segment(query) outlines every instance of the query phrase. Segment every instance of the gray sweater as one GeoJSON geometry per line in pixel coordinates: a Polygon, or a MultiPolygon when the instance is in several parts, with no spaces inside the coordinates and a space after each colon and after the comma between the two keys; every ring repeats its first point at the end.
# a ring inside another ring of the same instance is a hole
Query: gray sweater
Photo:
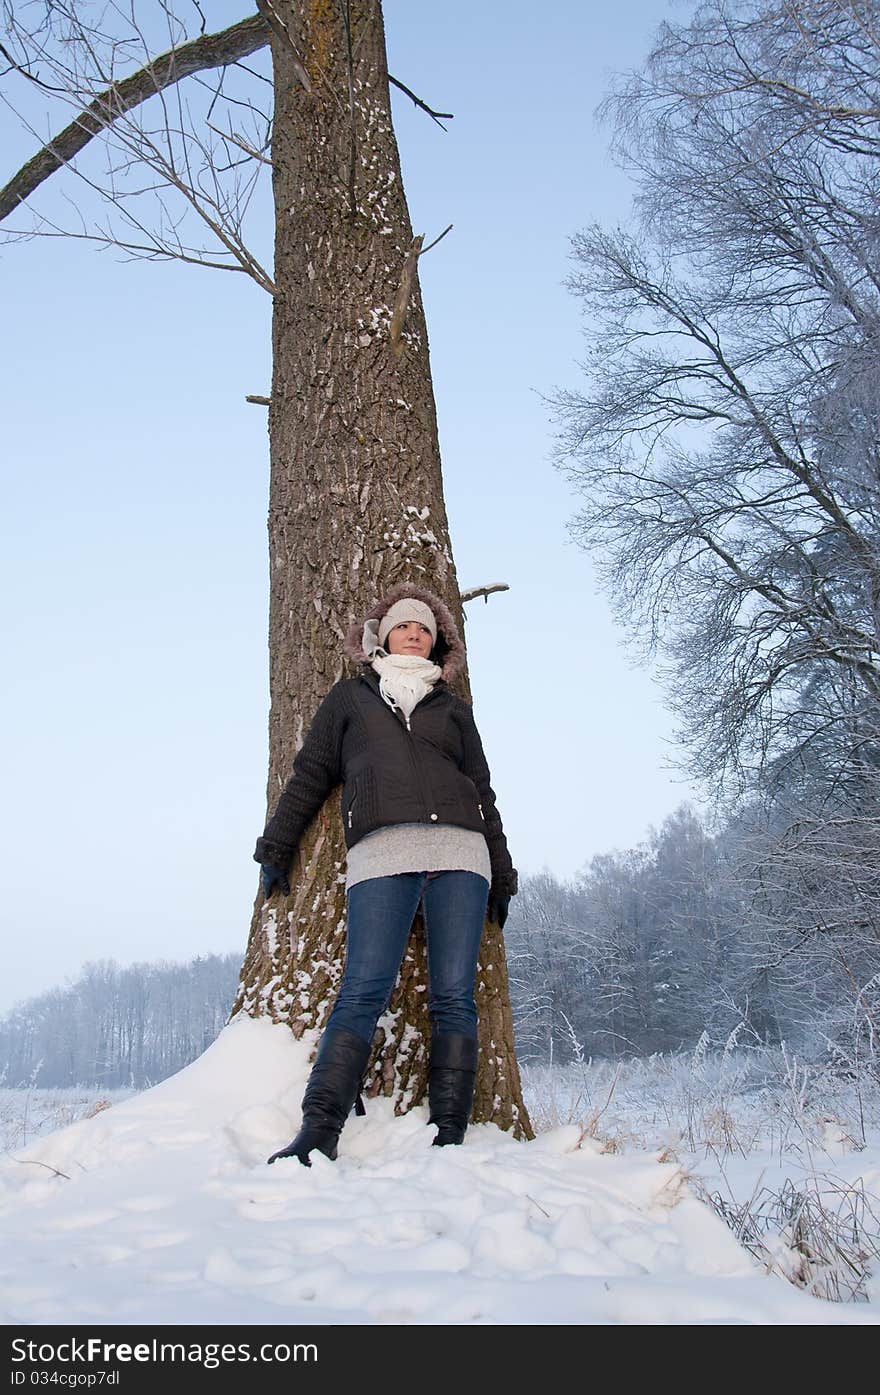
{"type": "Polygon", "coordinates": [[[346,891],[357,883],[373,878],[410,872],[461,870],[474,872],[491,884],[491,871],[488,845],[483,834],[447,824],[402,823],[381,828],[363,837],[347,852],[346,891]]]}

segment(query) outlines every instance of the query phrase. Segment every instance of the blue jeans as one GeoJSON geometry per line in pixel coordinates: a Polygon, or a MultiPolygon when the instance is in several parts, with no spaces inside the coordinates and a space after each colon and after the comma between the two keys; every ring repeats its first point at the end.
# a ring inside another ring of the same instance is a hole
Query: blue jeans
{"type": "Polygon", "coordinates": [[[358,882],[348,892],[347,946],[343,980],[325,1028],[344,1028],[371,1042],[378,1019],[389,1005],[414,917],[421,899],[427,939],[429,987],[428,1007],[434,1034],[457,1032],[477,1039],[477,1014],[474,987],[479,948],[486,914],[489,886],[485,878],[469,871],[453,870],[430,874],[426,872],[396,874],[358,882]]]}

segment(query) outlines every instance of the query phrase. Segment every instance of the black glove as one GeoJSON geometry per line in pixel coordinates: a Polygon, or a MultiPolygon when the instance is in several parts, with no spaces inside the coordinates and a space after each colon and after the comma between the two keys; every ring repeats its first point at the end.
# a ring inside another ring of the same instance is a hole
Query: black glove
{"type": "Polygon", "coordinates": [[[268,863],[262,863],[260,880],[264,898],[268,899],[276,885],[285,896],[290,895],[290,888],[287,869],[280,866],[268,863]]]}
{"type": "Polygon", "coordinates": [[[498,925],[502,930],[508,917],[509,907],[511,896],[490,891],[487,908],[487,916],[488,920],[498,925]]]}

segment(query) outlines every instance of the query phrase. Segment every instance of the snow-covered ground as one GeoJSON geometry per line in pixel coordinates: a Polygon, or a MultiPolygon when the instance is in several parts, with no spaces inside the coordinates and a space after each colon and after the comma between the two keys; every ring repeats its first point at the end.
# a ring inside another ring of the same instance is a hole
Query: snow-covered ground
{"type": "MultiPolygon", "coordinates": [[[[267,1168],[265,1158],[295,1132],[311,1043],[265,1021],[240,1020],[227,1027],[201,1058],[172,1078],[141,1094],[104,1096],[109,1106],[60,1129],[45,1107],[48,1092],[1,1092],[0,1113],[9,1150],[0,1162],[0,1222],[6,1242],[0,1262],[0,1318],[7,1324],[740,1324],[876,1324],[880,1319],[880,1275],[860,1281],[858,1302],[829,1302],[783,1277],[786,1272],[827,1293],[828,1262],[804,1272],[802,1252],[786,1243],[781,1207],[794,1196],[803,1230],[856,1203],[866,1235],[880,1213],[880,1132],[863,1096],[848,1098],[825,1119],[809,1098],[809,1076],[789,1061],[783,1086],[772,1098],[737,1065],[696,1060],[688,1070],[656,1063],[525,1071],[526,1094],[539,1136],[520,1143],[491,1125],[471,1126],[462,1148],[434,1149],[425,1106],[396,1119],[387,1100],[369,1100],[366,1117],[348,1120],[336,1164],[315,1153],[311,1170],[290,1159],[267,1168]],[[742,1238],[753,1242],[761,1228],[778,1273],[747,1251],[717,1212],[719,1204],[736,1210],[742,1238]],[[29,1099],[25,1126],[11,1096],[29,1099]]],[[[98,1093],[57,1092],[56,1109],[93,1111],[98,1093]]]]}
{"type": "Polygon", "coordinates": [[[694,1053],[526,1070],[527,1096],[535,1126],[541,1130],[575,1119],[612,1152],[652,1151],[685,1167],[692,1191],[724,1216],[742,1241],[765,1264],[816,1295],[848,1301],[880,1300],[880,1081],[869,1070],[841,1071],[840,1063],[806,1064],[783,1046],[709,1054],[701,1044],[694,1053]]]}

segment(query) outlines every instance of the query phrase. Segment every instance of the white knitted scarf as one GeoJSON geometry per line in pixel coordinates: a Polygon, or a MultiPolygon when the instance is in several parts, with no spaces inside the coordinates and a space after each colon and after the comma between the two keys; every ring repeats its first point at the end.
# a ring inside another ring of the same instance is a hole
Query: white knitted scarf
{"type": "Polygon", "coordinates": [[[426,696],[442,673],[441,667],[427,659],[415,655],[389,654],[378,644],[375,628],[376,622],[368,622],[364,629],[363,648],[371,660],[371,665],[380,677],[380,694],[392,709],[399,708],[408,721],[415,706],[426,696]]]}
{"type": "Polygon", "coordinates": [[[380,677],[380,693],[389,706],[399,708],[408,720],[416,705],[425,697],[441,674],[441,668],[427,659],[412,655],[389,655],[378,653],[372,659],[372,666],[380,677]]]}

